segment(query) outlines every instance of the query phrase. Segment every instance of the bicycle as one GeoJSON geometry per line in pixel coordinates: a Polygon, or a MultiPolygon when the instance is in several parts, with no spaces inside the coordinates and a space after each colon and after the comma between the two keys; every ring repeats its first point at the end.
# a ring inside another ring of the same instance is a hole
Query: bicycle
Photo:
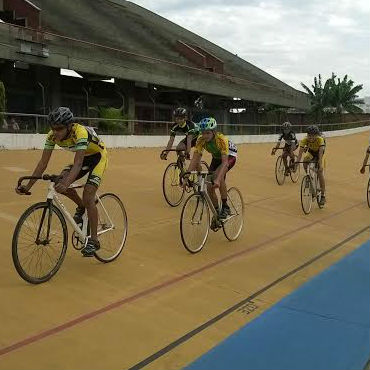
{"type": "Polygon", "coordinates": [[[324,207],[320,202],[321,200],[321,193],[320,184],[318,176],[318,161],[311,161],[309,162],[296,162],[299,163],[308,163],[307,168],[306,174],[303,178],[301,184],[301,203],[302,209],[305,214],[311,213],[312,203],[315,198],[320,209],[324,207]]]}
{"type": "MultiPolygon", "coordinates": [[[[58,271],[65,257],[68,243],[67,220],[74,231],[72,235],[72,244],[75,249],[79,250],[86,246],[89,236],[89,224],[86,210],[83,216],[83,222],[81,226],[77,225],[73,218],[64,205],[55,190],[54,185],[59,175],[45,175],[40,177],[32,176],[21,177],[18,181],[19,188],[23,181],[31,179],[50,181],[46,201],[33,204],[20,216],[15,228],[12,241],[12,257],[14,265],[19,275],[26,281],[33,284],[43,283],[51,279],[58,271]]],[[[94,257],[101,262],[108,263],[116,259],[121,253],[126,242],[128,227],[127,215],[123,204],[119,197],[111,192],[96,196],[96,202],[98,209],[98,235],[101,248],[94,253],[94,257]]],[[[85,185],[73,184],[69,188],[83,188],[85,185]]],[[[27,195],[32,194],[28,191],[27,195]]]]}
{"type": "Polygon", "coordinates": [[[194,193],[188,197],[184,204],[181,214],[180,223],[180,231],[182,242],[187,251],[193,254],[200,252],[205,244],[209,233],[210,228],[215,232],[222,228],[225,236],[229,241],[233,241],[238,238],[243,228],[244,220],[244,202],[240,191],[235,187],[229,188],[227,195],[228,203],[231,213],[225,220],[220,220],[219,216],[211,200],[207,191],[207,184],[213,182],[205,179],[212,175],[207,171],[192,171],[183,173],[183,177],[192,174],[197,175],[197,186],[194,187],[194,193]],[[212,223],[210,221],[210,210],[213,216],[212,223]]]}
{"type": "MultiPolygon", "coordinates": [[[[297,156],[298,155],[294,154],[294,163],[290,157],[289,160],[288,168],[286,169],[284,163],[282,155],[279,155],[276,161],[275,168],[275,177],[278,184],[279,185],[283,185],[285,181],[286,176],[286,170],[290,170],[289,171],[290,177],[292,182],[295,183],[298,181],[300,174],[300,166],[295,166],[297,156]]],[[[281,148],[277,148],[274,150],[284,150],[284,147],[279,147],[281,148]]]]}
{"type": "MultiPolygon", "coordinates": [[[[185,190],[182,186],[181,179],[181,175],[186,171],[184,166],[186,157],[184,150],[170,149],[168,150],[163,150],[162,153],[175,152],[177,153],[177,161],[169,164],[165,169],[162,181],[162,189],[164,197],[166,201],[170,206],[175,207],[179,205],[184,197],[185,191],[190,192],[192,187],[190,187],[185,190]]],[[[208,164],[205,161],[201,161],[202,168],[209,170],[208,164]]]]}

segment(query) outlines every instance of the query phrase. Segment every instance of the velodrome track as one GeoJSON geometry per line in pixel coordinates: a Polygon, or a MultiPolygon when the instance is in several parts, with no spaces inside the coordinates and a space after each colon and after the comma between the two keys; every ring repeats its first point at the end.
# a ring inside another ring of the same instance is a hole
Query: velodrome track
{"type": "MultiPolygon", "coordinates": [[[[0,369],[126,369],[130,368],[163,369],[181,369],[307,281],[354,250],[369,239],[369,209],[366,203],[366,186],[369,174],[361,175],[359,171],[368,141],[368,132],[327,139],[327,205],[321,210],[315,205],[310,215],[303,215],[300,204],[300,180],[296,185],[287,180],[283,186],[277,186],[274,176],[275,157],[270,156],[272,144],[238,145],[239,157],[236,165],[228,176],[228,186],[236,185],[242,191],[246,207],[245,228],[238,241],[228,242],[221,232],[211,233],[203,252],[191,256],[181,245],[179,226],[181,207],[171,208],[164,201],[161,188],[163,170],[168,163],[159,160],[160,148],[110,150],[109,165],[101,191],[115,192],[122,198],[128,214],[129,232],[125,248],[118,260],[110,264],[102,264],[94,259],[85,259],[70,246],[61,269],[51,281],[37,286],[28,285],[16,274],[11,257],[11,241],[15,223],[23,211],[31,204],[45,199],[46,183],[35,184],[31,197],[20,197],[13,190],[19,176],[30,174],[40,155],[41,151],[0,151],[0,288],[1,294],[0,317],[0,369]]],[[[58,172],[72,158],[70,153],[59,151],[53,154],[47,173],[58,172]]]]}

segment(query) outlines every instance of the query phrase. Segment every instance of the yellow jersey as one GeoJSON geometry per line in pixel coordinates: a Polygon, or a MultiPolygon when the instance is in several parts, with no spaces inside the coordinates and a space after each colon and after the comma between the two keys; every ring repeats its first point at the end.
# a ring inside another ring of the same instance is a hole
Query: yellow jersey
{"type": "Polygon", "coordinates": [[[300,147],[304,148],[307,147],[309,151],[314,152],[318,152],[320,148],[326,145],[325,139],[321,136],[317,136],[314,141],[311,142],[309,142],[307,136],[300,141],[300,147]]]}
{"type": "Polygon", "coordinates": [[[214,138],[210,142],[206,142],[206,140],[200,135],[197,140],[195,147],[195,152],[201,154],[202,154],[204,149],[210,153],[211,153],[213,158],[220,159],[222,155],[229,155],[237,157],[237,148],[233,142],[224,135],[222,133],[216,132],[214,138]]]}
{"type": "Polygon", "coordinates": [[[104,143],[98,137],[93,128],[81,125],[77,123],[73,123],[69,136],[65,140],[58,141],[55,137],[52,130],[49,131],[46,138],[44,149],[54,150],[55,144],[64,149],[75,152],[79,150],[84,150],[86,151],[85,155],[87,156],[98,153],[102,153],[106,151],[104,143]]]}

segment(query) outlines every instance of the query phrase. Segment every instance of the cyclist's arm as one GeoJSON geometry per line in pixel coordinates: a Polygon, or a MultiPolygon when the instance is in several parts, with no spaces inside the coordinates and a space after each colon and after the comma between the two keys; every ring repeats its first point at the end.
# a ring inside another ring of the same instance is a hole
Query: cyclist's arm
{"type": "Polygon", "coordinates": [[[171,135],[167,145],[166,150],[170,150],[172,148],[175,137],[174,135],[171,135]]]}
{"type": "Polygon", "coordinates": [[[74,159],[74,163],[71,169],[68,173],[68,174],[64,179],[63,177],[62,183],[67,187],[71,185],[75,180],[80,172],[82,166],[85,153],[85,150],[77,150],[74,159]]]}
{"type": "MultiPolygon", "coordinates": [[[[44,149],[40,160],[37,165],[32,174],[32,176],[40,177],[44,172],[46,169],[53,151],[52,149],[44,149]]],[[[25,187],[25,191],[29,191],[37,180],[30,180],[26,186],[25,187]]]]}
{"type": "Polygon", "coordinates": [[[197,169],[201,159],[202,156],[203,155],[197,152],[194,152],[194,153],[191,160],[190,165],[189,163],[188,171],[193,171],[197,169]]]}
{"type": "Polygon", "coordinates": [[[299,145],[299,150],[297,158],[297,162],[300,162],[302,157],[302,155],[304,151],[304,147],[300,146],[299,145]]]}

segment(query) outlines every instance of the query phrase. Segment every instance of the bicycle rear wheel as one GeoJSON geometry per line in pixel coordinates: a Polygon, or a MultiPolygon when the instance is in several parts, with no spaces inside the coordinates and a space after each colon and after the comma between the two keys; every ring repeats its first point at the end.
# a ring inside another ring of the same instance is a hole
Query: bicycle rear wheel
{"type": "Polygon", "coordinates": [[[283,185],[283,184],[285,180],[285,168],[282,156],[279,156],[277,159],[275,167],[275,174],[276,180],[279,185],[283,185]]]}
{"type": "Polygon", "coordinates": [[[313,187],[311,179],[309,175],[305,175],[302,180],[301,187],[301,203],[302,209],[305,214],[309,214],[311,210],[312,206],[312,193],[313,187]]]}
{"type": "MultiPolygon", "coordinates": [[[[298,163],[299,164],[295,164],[293,170],[291,167],[290,172],[291,181],[294,183],[297,183],[298,180],[300,175],[300,164],[298,163]]],[[[294,155],[295,162],[297,162],[297,155],[294,155]]]]}
{"type": "Polygon", "coordinates": [[[228,190],[228,204],[230,208],[231,213],[227,220],[222,224],[224,233],[226,237],[229,241],[233,241],[238,238],[243,228],[244,220],[244,202],[240,191],[237,188],[233,187],[228,190]]]}
{"type": "Polygon", "coordinates": [[[100,244],[100,249],[93,254],[99,261],[107,263],[116,259],[121,253],[124,247],[126,239],[127,239],[128,225],[127,215],[123,204],[119,197],[112,193],[106,193],[99,196],[99,202],[97,203],[98,213],[98,237],[100,244]]]}
{"type": "Polygon", "coordinates": [[[370,177],[368,182],[367,189],[367,202],[369,209],[370,207],[370,177]]]}
{"type": "Polygon", "coordinates": [[[210,219],[208,206],[203,196],[199,194],[192,194],[185,202],[182,211],[180,221],[180,229],[181,237],[184,247],[191,253],[198,253],[203,247],[207,239],[209,232],[210,219]]]}
{"type": "Polygon", "coordinates": [[[170,206],[174,207],[178,206],[181,202],[183,198],[184,194],[184,189],[180,183],[180,175],[181,171],[177,164],[178,163],[173,162],[168,165],[164,173],[162,183],[162,188],[164,197],[166,201],[170,206]]]}
{"type": "Polygon", "coordinates": [[[15,228],[12,241],[12,257],[14,265],[19,275],[26,281],[33,284],[37,284],[45,282],[52,278],[59,269],[64,259],[66,253],[68,237],[67,225],[61,211],[54,205],[49,206],[48,202],[41,202],[33,205],[26,210],[20,218],[15,228]]]}

